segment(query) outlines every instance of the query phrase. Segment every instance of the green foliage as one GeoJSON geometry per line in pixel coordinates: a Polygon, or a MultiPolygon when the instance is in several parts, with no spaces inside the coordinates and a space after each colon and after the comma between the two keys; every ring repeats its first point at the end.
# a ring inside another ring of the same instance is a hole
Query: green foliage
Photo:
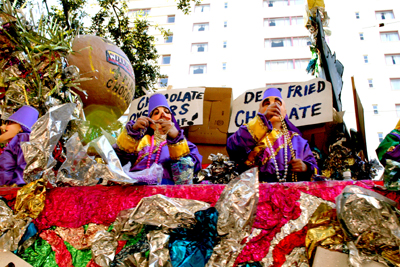
{"type": "Polygon", "coordinates": [[[82,26],[82,21],[85,16],[88,16],[83,7],[87,4],[87,0],[72,0],[74,1],[66,0],[59,0],[60,8],[56,6],[52,6],[49,8],[47,0],[42,0],[45,5],[48,13],[48,16],[54,18],[59,21],[63,28],[65,28],[69,30],[73,29],[74,31],[79,29],[79,33],[84,34],[84,29],[82,26]]]}
{"type": "Polygon", "coordinates": [[[201,0],[179,0],[177,4],[177,8],[181,10],[182,10],[183,13],[187,15],[190,13],[191,6],[191,2],[195,3],[193,4],[195,5],[199,5],[201,2],[201,0]]]}

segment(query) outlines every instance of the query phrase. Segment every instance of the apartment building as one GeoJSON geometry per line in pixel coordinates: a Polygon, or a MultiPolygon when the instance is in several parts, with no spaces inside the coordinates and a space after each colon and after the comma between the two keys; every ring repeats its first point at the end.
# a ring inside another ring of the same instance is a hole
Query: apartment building
{"type": "MultiPolygon", "coordinates": [[[[224,0],[203,0],[201,5],[192,8],[190,15],[185,15],[176,8],[176,2],[172,0],[135,0],[128,3],[132,14],[142,10],[149,16],[149,20],[171,31],[171,36],[165,40],[156,30],[150,32],[157,37],[157,49],[160,55],[161,72],[169,78],[160,80],[159,87],[183,88],[197,86],[232,87],[234,98],[249,89],[298,81],[304,81],[314,78],[305,71],[311,55],[309,33],[304,26],[305,0],[261,0],[244,2],[224,0]]],[[[400,47],[399,34],[400,2],[395,0],[355,0],[351,1],[335,0],[325,0],[326,9],[330,18],[329,29],[333,34],[327,38],[329,46],[344,66],[342,97],[343,108],[346,112],[344,118],[348,128],[356,128],[351,78],[354,77],[357,90],[364,107],[368,154],[370,159],[376,157],[375,150],[382,138],[392,129],[400,118],[400,47]]]]}

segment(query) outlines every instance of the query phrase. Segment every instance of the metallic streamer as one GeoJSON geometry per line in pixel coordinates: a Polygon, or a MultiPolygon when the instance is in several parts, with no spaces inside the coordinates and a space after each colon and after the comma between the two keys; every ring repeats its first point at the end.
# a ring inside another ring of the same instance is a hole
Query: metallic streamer
{"type": "Polygon", "coordinates": [[[250,235],[255,215],[258,202],[259,195],[258,168],[253,168],[243,173],[238,177],[231,181],[225,188],[215,206],[219,213],[217,229],[219,235],[225,235],[221,240],[221,242],[215,247],[212,255],[206,266],[232,266],[243,247],[242,240],[250,235]]]}
{"type": "Polygon", "coordinates": [[[169,235],[166,234],[161,231],[163,230],[153,230],[155,231],[150,231],[147,236],[150,244],[150,252],[149,256],[148,265],[150,267],[172,267],[172,266],[169,254],[168,243],[169,239],[169,235]]]}
{"type": "MultiPolygon", "coordinates": [[[[30,137],[30,141],[21,143],[21,147],[27,164],[24,171],[24,180],[28,183],[41,178],[46,171],[51,172],[51,168],[53,168],[56,163],[52,156],[54,148],[64,132],[67,125],[76,106],[75,104],[69,103],[50,108],[48,112],[44,116],[40,117],[33,127],[30,137]]],[[[49,182],[55,184],[54,180],[49,179],[49,182]]]]}
{"type": "Polygon", "coordinates": [[[103,267],[108,267],[113,260],[114,260],[116,248],[117,248],[118,244],[114,234],[106,231],[98,231],[94,237],[92,241],[92,256],[96,264],[97,264],[103,267]]]}
{"type": "Polygon", "coordinates": [[[308,224],[308,222],[315,211],[321,203],[325,203],[331,207],[335,209],[335,204],[329,201],[326,201],[320,198],[301,192],[300,198],[298,202],[300,203],[300,208],[302,211],[300,216],[295,220],[291,220],[282,227],[280,232],[276,234],[272,241],[271,241],[268,253],[261,261],[264,267],[273,266],[273,258],[272,254],[275,246],[287,236],[294,232],[301,230],[304,226],[308,224]]]}

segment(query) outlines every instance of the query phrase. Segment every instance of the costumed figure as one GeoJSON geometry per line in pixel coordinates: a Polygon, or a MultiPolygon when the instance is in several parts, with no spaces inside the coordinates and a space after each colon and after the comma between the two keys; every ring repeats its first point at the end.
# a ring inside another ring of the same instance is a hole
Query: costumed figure
{"type": "Polygon", "coordinates": [[[0,142],[9,142],[0,156],[0,185],[10,185],[14,184],[21,185],[25,184],[23,178],[23,174],[26,164],[21,146],[20,147],[21,142],[28,142],[32,126],[37,121],[39,113],[35,108],[26,105],[17,110],[17,111],[6,120],[5,125],[1,125],[1,131],[4,132],[0,137],[0,142]]]}
{"type": "Polygon", "coordinates": [[[239,164],[239,170],[242,171],[254,167],[259,167],[259,176],[260,182],[284,182],[309,181],[312,175],[318,173],[318,166],[307,141],[301,137],[301,133],[289,120],[286,114],[285,102],[282,99],[281,92],[275,88],[265,90],[258,114],[246,125],[243,125],[232,135],[227,139],[227,150],[230,158],[239,164]]]}
{"type": "Polygon", "coordinates": [[[383,166],[386,166],[386,160],[389,159],[399,162],[400,162],[400,120],[399,120],[395,128],[388,134],[386,136],[382,142],[381,142],[376,150],[376,154],[377,154],[379,160],[383,166]]]}
{"type": "MultiPolygon", "coordinates": [[[[127,123],[125,128],[117,139],[117,143],[113,145],[122,165],[131,164],[130,173],[135,172],[139,172],[148,169],[153,168],[154,164],[158,164],[162,166],[162,179],[161,184],[188,184],[192,183],[193,173],[198,172],[201,168],[202,157],[199,153],[197,147],[192,143],[186,140],[184,135],[171,111],[165,96],[161,94],[153,94],[149,100],[149,107],[148,111],[149,117],[142,116],[135,121],[131,121],[127,123]]],[[[148,184],[160,184],[160,181],[156,181],[152,175],[147,175],[147,177],[140,177],[140,175],[135,177],[140,182],[148,184]]]]}

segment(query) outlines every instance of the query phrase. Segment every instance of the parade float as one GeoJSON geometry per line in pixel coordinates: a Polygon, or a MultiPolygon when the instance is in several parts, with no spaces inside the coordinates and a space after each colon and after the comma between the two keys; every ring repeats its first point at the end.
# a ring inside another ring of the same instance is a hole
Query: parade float
{"type": "MultiPolygon", "coordinates": [[[[233,102],[229,88],[195,88],[165,91],[171,107],[175,111],[180,125],[186,127],[188,139],[197,144],[204,157],[203,168],[189,185],[135,185],[135,181],[125,173],[112,147],[119,130],[106,127],[119,118],[133,98],[134,82],[132,67],[123,52],[106,40],[93,36],[76,36],[56,30],[44,33],[44,26],[33,27],[8,5],[1,14],[2,31],[1,36],[1,119],[6,120],[19,108],[30,105],[39,111],[39,118],[32,128],[29,141],[21,144],[26,164],[23,175],[26,186],[11,185],[0,187],[0,265],[5,266],[260,266],[372,266],[400,266],[399,247],[400,243],[398,211],[400,195],[393,186],[388,191],[386,181],[394,181],[396,175],[388,171],[385,182],[372,180],[375,173],[370,163],[362,159],[352,147],[348,147],[344,135],[329,131],[331,143],[325,148],[314,146],[314,153],[321,163],[322,175],[315,175],[312,182],[259,184],[257,167],[242,173],[236,173],[235,164],[226,155],[225,145],[228,134],[247,121],[255,111],[255,105],[265,88],[249,90],[233,102]],[[352,180],[344,181],[341,172],[350,169],[352,180]],[[100,133],[93,131],[92,125],[102,126],[100,133]]],[[[287,96],[302,98],[300,106],[291,105],[289,115],[302,126],[313,122],[330,124],[331,129],[342,122],[340,115],[332,109],[333,95],[330,83],[319,78],[303,83],[286,84],[281,88],[287,96]]],[[[129,114],[132,120],[145,114],[148,95],[133,100],[129,114]]]]}

